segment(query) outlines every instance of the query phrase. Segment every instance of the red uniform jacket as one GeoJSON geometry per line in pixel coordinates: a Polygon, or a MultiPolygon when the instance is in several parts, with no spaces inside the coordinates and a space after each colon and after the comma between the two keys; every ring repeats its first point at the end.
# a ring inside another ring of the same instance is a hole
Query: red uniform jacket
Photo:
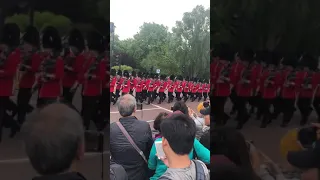
{"type": "MultiPolygon", "coordinates": [[[[105,61],[101,61],[97,67],[97,68],[93,73],[96,77],[89,80],[90,79],[85,78],[83,86],[83,95],[86,96],[97,96],[101,95],[102,87],[102,83],[104,80],[105,76],[106,66],[105,61]]],[[[88,64],[92,64],[95,63],[95,59],[94,57],[90,59],[90,63],[88,64]]]]}
{"type": "Polygon", "coordinates": [[[135,87],[135,91],[138,92],[142,92],[142,88],[143,88],[145,82],[143,82],[145,81],[140,79],[140,83],[139,80],[137,82],[135,87]]]}
{"type": "Polygon", "coordinates": [[[275,77],[274,78],[274,83],[265,87],[265,82],[268,78],[270,74],[270,73],[267,69],[263,74],[263,75],[260,82],[260,86],[262,94],[262,98],[267,99],[272,99],[276,98],[277,94],[277,92],[281,84],[281,73],[276,73],[275,77]]]}
{"type": "Polygon", "coordinates": [[[126,79],[125,81],[124,79],[124,83],[123,81],[124,84],[122,84],[122,92],[125,93],[129,93],[130,91],[131,82],[129,78],[125,84],[126,79]]]}
{"type": "Polygon", "coordinates": [[[121,88],[122,83],[123,85],[124,78],[120,77],[118,81],[116,86],[116,90],[120,90],[121,88]]]}
{"type": "MultiPolygon", "coordinates": [[[[247,83],[244,83],[238,82],[236,86],[236,91],[238,96],[243,97],[249,97],[253,95],[253,88],[255,83],[254,82],[256,81],[252,81],[252,77],[250,75],[249,80],[251,82],[247,83]]],[[[244,73],[245,69],[243,69],[241,73],[241,74],[244,73]]],[[[253,73],[249,74],[252,75],[252,74],[253,73]]]]}
{"type": "Polygon", "coordinates": [[[301,89],[302,90],[301,86],[304,81],[304,79],[307,75],[307,72],[303,71],[300,71],[296,73],[296,78],[295,82],[297,89],[297,90],[299,93],[301,89]]]}
{"type": "Polygon", "coordinates": [[[305,75],[303,81],[301,83],[299,93],[299,97],[304,98],[312,98],[315,90],[315,82],[313,81],[316,81],[312,79],[314,79],[313,77],[315,76],[313,72],[311,80],[310,84],[311,82],[311,87],[309,88],[305,88],[302,86],[307,77],[309,73],[305,72],[304,75],[305,75]]]}
{"type": "Polygon", "coordinates": [[[181,93],[183,90],[182,81],[177,81],[176,88],[177,89],[174,91],[179,92],[181,93]]]}
{"type": "Polygon", "coordinates": [[[151,81],[151,79],[147,79],[143,82],[145,82],[144,85],[143,90],[147,90],[148,92],[149,85],[151,81]]]}
{"type": "Polygon", "coordinates": [[[159,91],[160,92],[165,92],[167,86],[167,82],[163,81],[165,82],[162,82],[163,83],[162,86],[160,82],[159,91]]]}
{"type": "Polygon", "coordinates": [[[315,89],[315,97],[320,97],[320,72],[315,72],[313,76],[312,85],[313,83],[312,87],[313,85],[313,89],[315,89]]]}
{"type": "Polygon", "coordinates": [[[136,87],[137,83],[137,79],[139,78],[133,78],[131,82],[131,86],[130,89],[132,90],[136,87]]]}
{"type": "Polygon", "coordinates": [[[198,92],[199,84],[197,83],[198,84],[193,84],[192,87],[192,91],[190,92],[194,93],[197,93],[198,92]]]}
{"type": "Polygon", "coordinates": [[[76,57],[75,60],[75,61],[72,66],[73,70],[72,72],[68,71],[65,71],[63,79],[63,87],[66,87],[71,88],[77,80],[78,76],[79,76],[78,74],[82,72],[83,65],[85,61],[85,57],[83,53],[82,53],[76,57]]]}
{"type": "Polygon", "coordinates": [[[217,78],[215,82],[215,87],[214,85],[215,90],[214,92],[216,96],[225,97],[229,96],[231,93],[230,86],[230,82],[217,82],[217,81],[219,77],[218,75],[220,74],[224,67],[224,65],[221,65],[216,69],[220,70],[216,73],[218,73],[217,78]]]}
{"type": "Polygon", "coordinates": [[[160,80],[156,80],[154,86],[154,91],[158,89],[160,85],[160,80]]]}
{"type": "Polygon", "coordinates": [[[252,72],[251,77],[251,81],[253,89],[254,90],[256,90],[258,88],[260,79],[262,74],[263,69],[262,65],[258,64],[257,64],[253,66],[252,69],[251,74],[252,72]]]}
{"type": "Polygon", "coordinates": [[[242,72],[245,67],[241,62],[236,62],[234,63],[233,63],[231,67],[230,78],[230,83],[234,85],[235,86],[240,79],[242,77],[240,77],[242,72]]]}
{"type": "Polygon", "coordinates": [[[115,77],[113,77],[110,83],[110,92],[114,93],[112,92],[114,92],[117,80],[117,78],[115,77]]]}
{"type": "Polygon", "coordinates": [[[172,81],[170,79],[168,82],[168,92],[172,92],[170,93],[174,92],[175,88],[175,84],[177,84],[172,81]]]}
{"type": "Polygon", "coordinates": [[[204,92],[209,93],[210,91],[210,84],[206,83],[205,85],[204,92]]]}
{"type": "Polygon", "coordinates": [[[20,51],[16,51],[18,50],[14,51],[8,56],[3,68],[0,69],[4,71],[2,72],[0,72],[0,86],[1,84],[0,93],[0,97],[8,97],[13,95],[14,85],[14,79],[16,72],[18,66],[20,62],[20,51]]]}
{"type": "Polygon", "coordinates": [[[37,53],[36,53],[31,56],[31,69],[26,71],[27,72],[23,72],[23,75],[20,80],[19,84],[19,88],[32,88],[35,82],[36,78],[35,76],[38,71],[42,60],[41,56],[37,53]]]}
{"type": "Polygon", "coordinates": [[[55,78],[52,79],[46,82],[44,82],[40,79],[39,78],[39,82],[41,85],[39,91],[39,97],[42,98],[56,98],[62,95],[62,81],[64,74],[64,63],[61,57],[58,57],[56,61],[55,72],[54,71],[55,78]]]}
{"type": "Polygon", "coordinates": [[[186,80],[183,86],[184,88],[183,87],[183,92],[189,92],[189,82],[187,81],[186,80]]]}
{"type": "Polygon", "coordinates": [[[150,83],[152,82],[150,81],[149,80],[148,87],[148,92],[150,92],[154,91],[154,90],[156,86],[155,82],[150,83]]]}
{"type": "Polygon", "coordinates": [[[199,87],[197,92],[199,93],[203,93],[203,83],[202,85],[200,82],[199,87]]]}
{"type": "Polygon", "coordinates": [[[281,89],[281,94],[282,98],[287,99],[295,99],[296,95],[296,87],[295,85],[291,86],[288,86],[287,88],[286,84],[287,78],[290,73],[290,71],[286,71],[283,73],[283,77],[284,77],[281,83],[282,88],[281,89]]]}
{"type": "Polygon", "coordinates": [[[211,63],[210,66],[210,80],[211,82],[215,82],[217,78],[217,74],[218,75],[217,73],[218,69],[217,70],[219,63],[218,61],[215,61],[211,63]]]}

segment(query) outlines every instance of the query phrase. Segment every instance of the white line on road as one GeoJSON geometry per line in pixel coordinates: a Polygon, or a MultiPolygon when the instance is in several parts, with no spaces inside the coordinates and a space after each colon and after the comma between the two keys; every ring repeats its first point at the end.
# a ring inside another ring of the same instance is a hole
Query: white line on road
{"type": "MultiPolygon", "coordinates": [[[[15,159],[10,159],[4,160],[0,160],[0,164],[16,163],[22,163],[29,162],[29,159],[27,158],[19,158],[15,159]]],[[[85,153],[85,157],[92,157],[101,155],[101,153],[97,152],[93,152],[91,153],[85,153]]],[[[104,155],[109,154],[110,154],[110,151],[104,151],[103,153],[104,155]]]]}
{"type": "MultiPolygon", "coordinates": [[[[137,112],[142,111],[154,110],[163,109],[161,108],[147,108],[149,109],[137,110],[137,112]]],[[[110,112],[110,114],[116,114],[120,112],[116,111],[114,112],[110,112]]]]}
{"type": "Polygon", "coordinates": [[[153,106],[166,111],[171,112],[173,111],[168,109],[167,109],[157,105],[153,104],[150,104],[153,106]]]}

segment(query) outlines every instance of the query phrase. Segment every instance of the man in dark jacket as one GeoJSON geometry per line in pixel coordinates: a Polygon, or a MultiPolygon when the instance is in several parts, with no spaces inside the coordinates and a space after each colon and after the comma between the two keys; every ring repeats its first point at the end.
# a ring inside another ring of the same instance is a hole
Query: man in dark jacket
{"type": "MultiPolygon", "coordinates": [[[[148,179],[147,170],[147,164],[142,157],[131,144],[126,137],[122,132],[117,124],[114,123],[110,125],[110,152],[113,160],[118,164],[123,166],[126,171],[128,175],[128,180],[144,180],[148,179]]],[[[136,100],[131,94],[127,94],[120,97],[118,101],[118,110],[122,118],[119,120],[121,124],[131,137],[134,142],[143,153],[146,158],[148,158],[153,142],[151,128],[147,122],[138,120],[133,114],[134,114],[137,108],[136,100]]]]}
{"type": "Polygon", "coordinates": [[[82,119],[80,114],[68,106],[63,104],[56,103],[47,106],[35,112],[31,118],[26,121],[23,127],[24,133],[24,141],[26,153],[32,166],[41,176],[35,178],[32,180],[86,180],[80,173],[71,171],[75,168],[76,163],[83,158],[85,149],[84,146],[84,129],[82,123],[82,119]]]}

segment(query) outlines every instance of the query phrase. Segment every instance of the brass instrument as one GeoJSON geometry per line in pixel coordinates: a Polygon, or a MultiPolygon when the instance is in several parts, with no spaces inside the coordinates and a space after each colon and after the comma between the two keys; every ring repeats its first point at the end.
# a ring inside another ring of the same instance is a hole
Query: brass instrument
{"type": "Polygon", "coordinates": [[[304,79],[302,86],[304,89],[310,89],[308,90],[312,89],[312,78],[313,74],[314,73],[311,72],[307,73],[306,77],[304,79]]]}

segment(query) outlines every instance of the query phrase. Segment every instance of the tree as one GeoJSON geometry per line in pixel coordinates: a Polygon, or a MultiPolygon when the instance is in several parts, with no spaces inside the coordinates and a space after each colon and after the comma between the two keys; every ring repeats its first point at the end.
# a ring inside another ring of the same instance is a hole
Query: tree
{"type": "MultiPolygon", "coordinates": [[[[120,41],[116,35],[115,40],[111,42],[111,47],[114,51],[115,54],[121,54],[121,62],[127,64],[131,64],[132,67],[143,70],[148,71],[152,68],[154,69],[160,69],[162,74],[169,74],[195,76],[208,78],[210,73],[209,71],[210,41],[210,10],[206,9],[202,6],[197,6],[190,12],[185,13],[182,20],[177,22],[175,26],[170,33],[167,27],[161,24],[151,23],[145,23],[140,27],[140,31],[132,38],[120,41]]],[[[116,57],[111,57],[111,64],[115,63],[116,57]]]]}

